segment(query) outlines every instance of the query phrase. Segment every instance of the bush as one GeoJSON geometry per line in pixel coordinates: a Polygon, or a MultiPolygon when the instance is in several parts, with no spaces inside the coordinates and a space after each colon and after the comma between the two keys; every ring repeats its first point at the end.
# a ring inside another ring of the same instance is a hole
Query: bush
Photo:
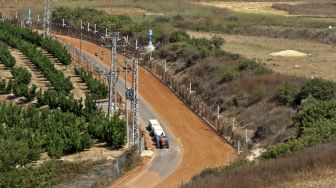
{"type": "Polygon", "coordinates": [[[23,96],[27,99],[26,100],[30,101],[34,99],[36,95],[37,89],[37,87],[34,83],[31,88],[28,90],[30,91],[23,96]]]}
{"type": "Polygon", "coordinates": [[[224,82],[228,82],[233,80],[238,76],[238,72],[235,66],[229,65],[225,66],[224,66],[222,70],[221,80],[222,84],[224,82]]]}
{"type": "Polygon", "coordinates": [[[221,49],[221,47],[224,43],[224,39],[222,37],[218,36],[214,36],[210,39],[216,49],[221,49]]]}
{"type": "MultiPolygon", "coordinates": [[[[30,61],[38,67],[51,83],[54,88],[58,91],[63,91],[68,93],[72,90],[73,86],[69,78],[65,77],[62,71],[56,69],[50,59],[44,55],[38,50],[37,50],[35,45],[32,44],[25,41],[21,38],[23,36],[17,36],[16,31],[13,31],[12,25],[6,24],[0,24],[0,30],[1,28],[0,36],[0,40],[13,47],[19,49],[22,53],[28,57],[30,61]]],[[[35,38],[36,33],[30,33],[29,35],[33,38],[35,38]]],[[[20,32],[23,30],[20,28],[13,28],[20,32]]]]}
{"type": "Polygon", "coordinates": [[[75,68],[75,73],[80,76],[81,79],[85,82],[87,86],[90,91],[90,95],[91,95],[93,99],[97,100],[98,99],[103,99],[107,97],[108,93],[108,88],[98,80],[93,78],[92,74],[88,72],[87,72],[82,68],[75,68]]]}
{"type": "Polygon", "coordinates": [[[1,43],[0,44],[0,62],[4,64],[5,66],[5,67],[9,68],[14,67],[16,62],[14,57],[10,54],[10,52],[5,44],[1,43]]]}
{"type": "Polygon", "coordinates": [[[295,101],[298,104],[300,104],[302,100],[306,98],[310,95],[316,99],[319,100],[326,100],[331,99],[335,97],[336,89],[336,83],[326,80],[318,78],[314,78],[307,81],[301,89],[295,101]]]}
{"type": "Polygon", "coordinates": [[[172,43],[179,42],[188,42],[190,41],[190,37],[189,34],[188,34],[183,30],[178,30],[174,32],[170,35],[169,41],[172,43]]]}
{"type": "Polygon", "coordinates": [[[20,68],[13,67],[11,71],[12,74],[15,79],[15,83],[20,84],[25,84],[25,85],[29,84],[31,80],[31,76],[32,76],[30,72],[25,68],[19,67],[20,68]]]}
{"type": "Polygon", "coordinates": [[[15,97],[19,97],[26,96],[29,94],[29,89],[27,85],[14,83],[13,92],[15,97]]]}
{"type": "Polygon", "coordinates": [[[276,96],[278,100],[281,104],[288,105],[292,105],[299,90],[298,86],[296,85],[292,82],[287,81],[283,83],[279,86],[276,96]]]}
{"type": "Polygon", "coordinates": [[[296,122],[296,126],[300,129],[297,138],[293,138],[284,143],[279,144],[267,151],[263,155],[263,157],[268,158],[273,158],[277,157],[282,154],[295,151],[301,150],[309,146],[314,145],[320,143],[324,143],[334,141],[336,141],[336,100],[324,101],[318,101],[313,98],[308,98],[307,101],[300,106],[296,122]]]}
{"type": "Polygon", "coordinates": [[[12,80],[6,81],[5,79],[1,79],[0,84],[0,94],[10,94],[12,92],[13,86],[13,82],[12,80]]]}
{"type": "Polygon", "coordinates": [[[50,160],[38,166],[16,169],[12,169],[8,171],[0,173],[0,187],[48,187],[55,185],[61,182],[66,180],[70,180],[78,174],[80,174],[86,171],[86,169],[76,163],[71,163],[66,161],[54,160],[50,160]]]}

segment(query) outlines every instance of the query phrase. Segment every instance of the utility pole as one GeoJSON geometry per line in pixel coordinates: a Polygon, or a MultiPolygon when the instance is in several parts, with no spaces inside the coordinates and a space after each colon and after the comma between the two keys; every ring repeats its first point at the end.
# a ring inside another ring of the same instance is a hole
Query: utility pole
{"type": "Polygon", "coordinates": [[[190,81],[189,88],[189,93],[190,95],[196,91],[192,91],[192,85],[190,81]]]}
{"type": "Polygon", "coordinates": [[[62,27],[65,27],[66,26],[64,17],[62,20],[62,27]]]}
{"type": "Polygon", "coordinates": [[[1,16],[1,20],[4,20],[4,0],[2,0],[2,5],[1,16]]]}
{"type": "Polygon", "coordinates": [[[220,108],[218,104],[217,109],[217,118],[218,120],[223,116],[220,116],[220,108]]]}
{"type": "Polygon", "coordinates": [[[129,66],[128,63],[127,65],[128,61],[126,58],[124,62],[125,64],[124,68],[125,78],[125,114],[126,122],[127,134],[127,138],[128,148],[130,148],[130,133],[128,117],[128,102],[127,104],[128,96],[129,92],[127,86],[127,74],[130,70],[131,71],[129,66]]]}
{"type": "Polygon", "coordinates": [[[78,60],[78,64],[80,65],[82,61],[82,32],[80,32],[80,48],[78,60]]]}
{"type": "Polygon", "coordinates": [[[117,47],[117,41],[119,37],[119,32],[112,37],[112,45],[111,52],[112,50],[111,57],[111,61],[110,74],[109,93],[108,113],[108,116],[111,116],[112,112],[112,111],[116,111],[116,83],[117,77],[116,79],[117,73],[116,67],[117,55],[116,49],[117,47]]]}
{"type": "Polygon", "coordinates": [[[49,0],[45,0],[45,4],[43,5],[45,5],[44,10],[45,8],[44,13],[43,28],[43,37],[49,37],[50,33],[49,34],[50,30],[50,14],[49,7],[50,9],[49,4],[49,0]]]}
{"type": "Polygon", "coordinates": [[[137,116],[138,116],[138,47],[137,42],[136,40],[135,50],[136,50],[134,59],[133,64],[133,92],[132,99],[133,97],[132,104],[132,131],[131,129],[132,133],[131,144],[134,145],[137,143],[140,143],[139,140],[137,116]]]}

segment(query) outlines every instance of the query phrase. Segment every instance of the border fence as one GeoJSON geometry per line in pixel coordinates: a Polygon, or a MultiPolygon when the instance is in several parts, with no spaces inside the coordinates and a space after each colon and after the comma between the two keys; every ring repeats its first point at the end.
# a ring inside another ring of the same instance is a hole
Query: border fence
{"type": "MultiPolygon", "coordinates": [[[[203,101],[200,96],[198,96],[191,91],[189,86],[183,85],[176,81],[171,73],[165,71],[165,68],[162,64],[158,63],[159,59],[157,59],[152,61],[146,60],[140,62],[140,65],[150,72],[159,79],[179,97],[189,108],[207,123],[210,127],[230,144],[237,149],[237,153],[239,157],[243,158],[247,157],[248,153],[248,137],[246,132],[238,127],[235,118],[227,118],[219,117],[216,111],[212,110],[212,108],[203,101]]],[[[104,43],[99,34],[95,34],[72,27],[64,27],[59,24],[53,24],[53,31],[59,34],[71,36],[79,38],[81,36],[79,32],[82,32],[82,38],[100,45],[109,45],[104,43]]],[[[86,63],[90,64],[89,70],[95,71],[99,73],[104,72],[104,74],[107,74],[106,69],[107,65],[103,65],[93,58],[88,57],[81,59],[86,63]]],[[[103,82],[107,83],[107,80],[102,79],[103,82]]]]}
{"type": "MultiPolygon", "coordinates": [[[[219,135],[234,147],[237,149],[237,153],[239,157],[244,158],[248,156],[248,139],[247,132],[245,132],[237,126],[235,118],[227,118],[219,117],[218,112],[214,111],[210,106],[203,101],[201,97],[191,91],[190,87],[183,85],[176,81],[171,73],[165,71],[165,67],[158,63],[159,59],[152,61],[145,60],[140,62],[140,65],[150,72],[159,79],[179,97],[187,106],[201,118],[219,135]]],[[[52,23],[52,31],[57,34],[60,34],[78,38],[82,37],[82,39],[88,40],[99,45],[108,46],[108,44],[102,39],[104,34],[100,32],[96,33],[89,32],[76,27],[68,26],[63,27],[63,25],[59,23],[52,23]]],[[[82,66],[84,66],[90,71],[96,75],[99,80],[106,84],[107,84],[106,76],[108,72],[109,68],[107,65],[102,64],[92,57],[86,55],[81,57],[82,62],[82,66]]],[[[75,57],[79,58],[79,49],[63,43],[71,53],[76,54],[75,57]]],[[[34,28],[40,28],[40,25],[33,25],[34,28]]]]}

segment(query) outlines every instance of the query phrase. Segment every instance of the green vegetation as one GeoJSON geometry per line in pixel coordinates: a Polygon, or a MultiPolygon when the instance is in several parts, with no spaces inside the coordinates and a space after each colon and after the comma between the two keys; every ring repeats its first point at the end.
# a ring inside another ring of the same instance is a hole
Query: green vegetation
{"type": "Polygon", "coordinates": [[[14,82],[11,80],[7,81],[5,80],[1,80],[0,87],[0,93],[3,94],[8,94],[12,92],[13,92],[15,97],[20,97],[24,96],[25,97],[27,101],[31,101],[35,96],[37,87],[36,85],[31,85],[33,86],[29,89],[28,85],[30,84],[31,80],[31,75],[29,71],[25,68],[19,67],[20,68],[15,67],[15,59],[10,53],[7,47],[2,43],[0,43],[0,61],[3,62],[6,67],[9,68],[15,80],[14,82]]]}
{"type": "MultiPolygon", "coordinates": [[[[18,169],[14,168],[7,171],[0,171],[0,187],[47,187],[52,186],[65,181],[70,180],[76,177],[76,175],[84,173],[88,170],[80,165],[76,163],[72,163],[64,161],[54,160],[50,160],[37,167],[32,167],[22,168],[18,169]]],[[[7,152],[6,150],[1,152],[7,152]]]]}
{"type": "Polygon", "coordinates": [[[64,46],[63,46],[58,42],[54,39],[44,38],[40,35],[38,33],[34,32],[30,29],[21,28],[15,25],[10,24],[6,22],[1,22],[0,26],[0,30],[2,30],[6,31],[15,37],[20,38],[35,45],[40,46],[45,49],[55,57],[62,63],[68,66],[71,62],[71,56],[64,46]]]}
{"type": "Polygon", "coordinates": [[[217,37],[213,37],[212,39],[208,40],[204,38],[200,39],[192,38],[184,31],[178,30],[171,34],[169,40],[170,44],[165,45],[164,47],[157,52],[157,56],[161,58],[165,58],[169,61],[176,61],[177,59],[181,59],[186,62],[189,67],[196,62],[196,60],[207,57],[212,56],[220,55],[222,53],[221,46],[224,42],[223,38],[217,37]]]}
{"type": "Polygon", "coordinates": [[[280,103],[286,105],[291,105],[293,104],[297,94],[298,94],[299,90],[298,86],[296,84],[287,81],[280,85],[277,92],[277,97],[280,103]]]}
{"type": "Polygon", "coordinates": [[[263,154],[263,157],[268,158],[273,158],[279,155],[287,152],[291,152],[301,150],[309,146],[321,143],[336,141],[336,100],[324,101],[318,101],[313,98],[308,98],[300,107],[298,114],[296,125],[299,129],[299,133],[297,138],[293,138],[284,143],[280,143],[263,154]]]}
{"type": "Polygon", "coordinates": [[[8,151],[6,152],[1,152],[0,156],[1,160],[0,167],[4,171],[14,168],[18,165],[22,166],[26,164],[39,159],[41,153],[46,151],[51,158],[60,158],[63,154],[81,151],[91,146],[92,142],[91,136],[100,140],[105,141],[112,146],[118,148],[122,147],[125,142],[126,130],[124,122],[120,120],[117,115],[110,120],[106,118],[100,113],[87,101],[87,107],[81,110],[83,116],[78,116],[70,112],[63,112],[59,110],[39,109],[34,106],[30,105],[27,109],[23,109],[19,106],[13,105],[0,104],[0,111],[3,116],[0,117],[0,133],[1,137],[0,142],[0,151],[8,151]]]}
{"type": "Polygon", "coordinates": [[[214,31],[232,34],[236,34],[259,35],[272,37],[297,38],[312,40],[323,42],[329,41],[335,43],[336,39],[335,35],[327,29],[329,25],[336,25],[335,21],[324,19],[314,19],[302,17],[294,17],[278,15],[248,13],[229,11],[231,10],[207,6],[199,5],[192,1],[170,0],[172,1],[154,0],[127,0],[113,2],[111,5],[125,7],[135,7],[149,11],[163,13],[164,16],[155,18],[149,17],[142,17],[138,16],[133,18],[135,20],[148,21],[152,21],[165,27],[172,27],[189,30],[206,31],[214,31]]]}
{"type": "Polygon", "coordinates": [[[10,94],[12,92],[13,86],[13,81],[11,80],[8,81],[4,79],[1,79],[0,84],[0,94],[10,94]]]}
{"type": "Polygon", "coordinates": [[[58,23],[62,23],[63,17],[70,25],[75,26],[80,26],[80,20],[83,20],[83,22],[88,22],[97,24],[101,29],[108,28],[114,30],[120,30],[124,33],[130,36],[135,36],[139,41],[144,42],[146,41],[145,38],[147,35],[148,29],[151,28],[159,31],[155,36],[157,36],[155,40],[160,40],[164,38],[164,34],[157,29],[157,26],[150,22],[140,23],[136,23],[132,21],[130,17],[126,16],[114,15],[110,15],[92,8],[81,8],[79,7],[75,8],[61,7],[57,7],[53,12],[53,21],[58,23]]]}
{"type": "Polygon", "coordinates": [[[115,30],[119,30],[121,29],[126,32],[125,28],[129,26],[127,25],[133,24],[132,20],[127,16],[115,15],[109,15],[95,9],[89,8],[83,8],[79,7],[75,8],[61,7],[57,7],[55,11],[53,11],[53,21],[55,21],[61,23],[63,18],[71,25],[74,26],[79,26],[80,24],[79,20],[83,20],[85,22],[95,23],[101,27],[102,28],[109,28],[115,30]]]}
{"type": "Polygon", "coordinates": [[[58,110],[38,109],[34,106],[30,106],[26,109],[22,109],[21,107],[14,105],[0,105],[0,110],[3,115],[0,120],[2,141],[1,147],[7,148],[7,154],[6,152],[1,155],[2,161],[1,169],[5,170],[14,167],[17,165],[24,165],[32,161],[39,159],[40,153],[44,151],[48,152],[49,156],[55,158],[59,158],[62,154],[71,152],[80,151],[90,147],[92,142],[89,134],[88,134],[86,122],[84,118],[78,118],[74,115],[69,113],[64,113],[58,110]],[[19,157],[16,160],[13,156],[19,157]],[[18,151],[21,155],[16,155],[18,151]]]}
{"type": "Polygon", "coordinates": [[[26,68],[20,68],[22,67],[17,68],[13,67],[15,68],[12,68],[11,72],[13,76],[15,79],[15,83],[20,84],[24,84],[26,85],[30,83],[31,81],[31,75],[26,68]]]}
{"type": "Polygon", "coordinates": [[[98,110],[92,98],[106,95],[107,91],[106,87],[93,78],[91,74],[87,74],[81,69],[82,78],[90,84],[93,96],[88,95],[85,101],[73,99],[73,94],[69,95],[72,85],[69,78],[66,78],[62,72],[57,70],[49,59],[36,49],[36,45],[42,46],[46,44],[50,48],[44,47],[58,55],[66,62],[71,62],[71,58],[67,60],[67,56],[57,41],[42,38],[36,33],[19,28],[17,33],[11,33],[16,27],[4,24],[0,26],[0,40],[8,45],[18,49],[29,58],[29,60],[37,66],[52,84],[53,88],[49,88],[46,92],[37,91],[37,86],[33,84],[30,88],[31,76],[27,69],[15,67],[15,59],[11,56],[7,46],[0,42],[0,61],[4,63],[6,67],[10,69],[14,78],[7,81],[2,79],[0,82],[0,94],[7,94],[13,92],[16,97],[24,96],[29,101],[36,97],[38,104],[27,105],[25,109],[18,105],[0,104],[0,187],[15,187],[19,186],[38,187],[42,187],[54,185],[69,178],[65,177],[82,172],[79,165],[65,162],[52,160],[44,163],[38,166],[34,164],[40,157],[42,153],[47,153],[50,158],[59,158],[63,155],[85,150],[91,147],[94,138],[101,142],[105,142],[110,146],[117,149],[123,147],[126,141],[126,127],[124,121],[120,119],[118,114],[110,118],[106,118],[104,114],[98,110]]]}
{"type": "Polygon", "coordinates": [[[313,97],[318,100],[328,100],[336,97],[336,83],[326,80],[318,78],[316,78],[314,79],[308,80],[301,89],[299,94],[298,95],[296,100],[298,103],[302,100],[306,98],[311,95],[313,97]]]}
{"type": "Polygon", "coordinates": [[[204,170],[200,175],[196,176],[189,182],[181,187],[184,188],[218,187],[234,188],[239,187],[259,188],[260,187],[273,187],[277,185],[287,186],[284,182],[289,186],[293,182],[297,183],[301,181],[305,181],[312,177],[324,177],[330,175],[330,169],[334,169],[336,166],[336,144],[329,144],[319,145],[307,148],[299,152],[294,152],[285,156],[274,159],[263,159],[257,162],[238,161],[231,163],[230,166],[204,170]]]}
{"type": "Polygon", "coordinates": [[[25,55],[29,58],[30,61],[38,67],[51,83],[55,90],[60,91],[64,91],[65,93],[69,93],[73,87],[71,82],[70,79],[65,77],[63,73],[55,68],[53,64],[48,57],[44,56],[41,52],[36,49],[36,46],[29,43],[15,36],[10,33],[11,29],[6,30],[6,27],[3,27],[0,36],[0,40],[4,42],[10,46],[19,50],[25,55]]]}
{"type": "MultiPolygon", "coordinates": [[[[263,157],[268,158],[273,158],[285,153],[301,150],[309,146],[321,143],[336,141],[336,99],[335,101],[336,84],[330,81],[317,78],[309,80],[303,85],[295,99],[300,104],[298,111],[295,126],[299,129],[297,136],[288,140],[287,142],[281,143],[270,149],[267,152],[263,153],[263,157]]],[[[286,100],[293,101],[293,97],[298,91],[287,83],[283,88],[284,92],[287,96],[284,96],[286,100]]]]}
{"type": "Polygon", "coordinates": [[[15,59],[10,53],[6,45],[2,43],[0,43],[0,61],[6,66],[4,67],[10,68],[14,67],[16,63],[15,59]]]}
{"type": "Polygon", "coordinates": [[[90,92],[91,97],[95,100],[99,99],[103,99],[107,97],[108,93],[108,88],[98,80],[94,79],[91,73],[87,72],[82,68],[75,68],[75,73],[80,76],[80,77],[86,84],[90,92]]]}

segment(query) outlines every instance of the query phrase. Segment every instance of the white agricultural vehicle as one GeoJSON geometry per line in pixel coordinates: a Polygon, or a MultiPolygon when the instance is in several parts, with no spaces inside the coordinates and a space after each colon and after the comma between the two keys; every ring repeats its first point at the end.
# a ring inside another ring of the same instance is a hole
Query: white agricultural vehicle
{"type": "Polygon", "coordinates": [[[164,147],[170,148],[169,147],[169,141],[168,134],[164,131],[159,122],[157,119],[150,119],[149,122],[148,128],[151,132],[152,135],[154,135],[154,140],[157,146],[158,147],[162,149],[164,147]]]}

